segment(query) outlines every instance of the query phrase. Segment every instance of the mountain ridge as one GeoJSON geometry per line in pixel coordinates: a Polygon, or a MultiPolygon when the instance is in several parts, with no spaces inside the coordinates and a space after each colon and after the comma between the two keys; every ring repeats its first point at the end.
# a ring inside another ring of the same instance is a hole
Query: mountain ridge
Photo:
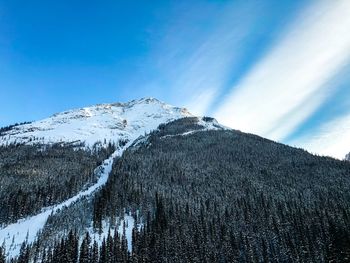
{"type": "Polygon", "coordinates": [[[91,106],[69,110],[54,114],[47,118],[29,123],[16,125],[6,130],[0,134],[0,145],[15,143],[35,144],[36,143],[48,144],[62,142],[84,142],[88,147],[96,143],[100,143],[105,145],[109,142],[117,143],[121,140],[133,140],[142,134],[147,133],[156,128],[159,124],[168,122],[183,117],[194,117],[186,108],[175,107],[160,101],[157,99],[150,97],[122,103],[122,102],[98,104],[91,106]]]}

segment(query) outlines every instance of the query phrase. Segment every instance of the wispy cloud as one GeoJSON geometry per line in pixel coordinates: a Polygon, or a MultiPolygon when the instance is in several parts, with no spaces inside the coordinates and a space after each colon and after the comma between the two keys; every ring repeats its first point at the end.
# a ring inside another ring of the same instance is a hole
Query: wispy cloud
{"type": "Polygon", "coordinates": [[[290,143],[293,145],[298,146],[305,148],[314,153],[335,157],[340,159],[344,158],[346,154],[350,152],[350,113],[346,115],[338,118],[325,124],[315,133],[309,134],[290,143]]]}
{"type": "Polygon", "coordinates": [[[232,90],[225,100],[223,104],[214,114],[223,124],[246,131],[256,133],[277,140],[281,140],[290,134],[314,112],[323,102],[329,90],[325,84],[343,67],[350,57],[350,36],[349,32],[350,24],[350,1],[346,0],[336,1],[318,1],[301,14],[271,50],[251,70],[232,90]]]}
{"type": "Polygon", "coordinates": [[[250,29],[256,25],[259,18],[258,14],[264,6],[251,3],[237,3],[223,2],[212,11],[202,14],[200,18],[193,18],[197,12],[191,10],[191,16],[187,17],[187,10],[181,10],[175,22],[166,29],[166,33],[163,40],[160,44],[160,48],[152,57],[152,62],[159,67],[159,75],[162,76],[162,82],[159,86],[166,85],[167,90],[171,93],[173,98],[178,98],[179,101],[174,101],[171,103],[183,105],[189,108],[194,114],[201,115],[205,114],[217,95],[230,78],[230,71],[241,55],[240,51],[245,42],[245,38],[249,35],[250,29]],[[203,28],[188,28],[188,24],[204,24],[203,28]],[[187,21],[184,25],[182,21],[187,21]]]}

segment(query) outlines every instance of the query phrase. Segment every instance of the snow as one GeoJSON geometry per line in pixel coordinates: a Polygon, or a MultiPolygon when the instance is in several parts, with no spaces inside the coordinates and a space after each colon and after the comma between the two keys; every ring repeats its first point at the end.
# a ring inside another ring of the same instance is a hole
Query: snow
{"type": "MultiPolygon", "coordinates": [[[[49,216],[66,206],[68,206],[82,197],[91,195],[98,189],[106,183],[112,168],[113,161],[116,157],[121,156],[124,150],[128,147],[137,139],[155,129],[162,123],[166,123],[179,118],[192,116],[186,109],[174,107],[152,98],[146,98],[144,99],[136,100],[126,103],[102,104],[56,114],[46,119],[28,124],[20,125],[5,133],[0,136],[0,145],[6,145],[10,143],[24,143],[28,144],[41,143],[48,144],[60,142],[84,142],[86,146],[91,146],[97,142],[115,142],[117,146],[119,141],[123,140],[129,142],[124,146],[119,148],[95,170],[99,177],[97,183],[93,185],[86,190],[80,192],[73,197],[55,206],[42,209],[41,213],[28,218],[21,219],[14,223],[0,229],[0,244],[5,245],[7,256],[18,256],[21,244],[26,240],[30,243],[34,241],[38,233],[44,226],[49,216]]],[[[128,214],[121,221],[126,223],[126,237],[128,241],[128,246],[131,251],[131,235],[134,224],[133,218],[128,214]]]]}
{"type": "Polygon", "coordinates": [[[173,137],[178,136],[186,136],[199,132],[207,131],[212,130],[231,130],[231,129],[218,123],[215,119],[208,121],[204,121],[203,118],[198,118],[198,120],[197,124],[202,126],[203,128],[201,129],[193,130],[185,132],[180,134],[170,135],[165,135],[159,138],[161,138],[161,139],[173,137]]]}
{"type": "Polygon", "coordinates": [[[128,251],[132,252],[132,232],[135,226],[135,221],[133,217],[127,214],[126,214],[122,220],[118,228],[118,232],[120,235],[120,236],[124,235],[124,225],[125,227],[125,237],[127,241],[128,251]]]}
{"type": "Polygon", "coordinates": [[[159,124],[168,122],[179,118],[193,116],[184,108],[180,108],[169,105],[151,97],[124,103],[102,104],[68,111],[56,114],[48,118],[30,123],[17,126],[9,131],[3,133],[0,137],[0,145],[5,145],[11,143],[24,143],[29,144],[40,143],[47,144],[61,142],[84,142],[87,146],[91,146],[97,142],[117,142],[122,139],[128,140],[132,140],[139,136],[149,132],[157,128],[159,124]]]}
{"type": "Polygon", "coordinates": [[[136,225],[135,220],[133,216],[131,216],[131,213],[125,213],[123,217],[121,218],[117,217],[114,223],[117,227],[111,227],[111,222],[108,221],[108,222],[104,220],[102,223],[102,233],[100,234],[93,230],[92,224],[89,229],[87,229],[91,238],[97,242],[99,246],[102,244],[104,238],[106,240],[109,232],[111,236],[115,236],[114,235],[115,230],[117,230],[120,237],[121,237],[125,234],[125,237],[127,242],[128,251],[132,253],[132,231],[136,226],[139,231],[143,226],[142,222],[141,224],[136,225]],[[125,227],[125,233],[124,232],[124,225],[125,227]]]}
{"type": "Polygon", "coordinates": [[[202,131],[209,130],[232,130],[232,129],[226,126],[219,124],[216,119],[212,119],[207,121],[204,120],[204,116],[203,118],[198,118],[198,124],[204,127],[202,131]]]}

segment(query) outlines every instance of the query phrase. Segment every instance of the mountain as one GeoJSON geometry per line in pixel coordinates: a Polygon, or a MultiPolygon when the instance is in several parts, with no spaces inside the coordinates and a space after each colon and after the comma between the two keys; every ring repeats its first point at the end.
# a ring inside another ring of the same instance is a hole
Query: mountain
{"type": "Polygon", "coordinates": [[[121,140],[127,141],[136,139],[139,136],[149,132],[157,127],[161,123],[165,123],[179,118],[193,116],[184,108],[173,107],[158,100],[153,98],[144,98],[139,100],[135,100],[125,103],[102,104],[58,113],[48,118],[42,120],[15,126],[13,126],[8,130],[0,133],[0,144],[18,143],[33,144],[39,143],[44,144],[63,142],[84,142],[88,147],[98,142],[106,144],[111,141],[116,143],[121,140]]]}
{"type": "MultiPolygon", "coordinates": [[[[20,247],[23,241],[28,240],[32,243],[44,226],[50,215],[82,198],[93,196],[98,189],[106,183],[114,161],[128,147],[137,139],[142,140],[143,136],[159,126],[180,118],[194,116],[185,109],[171,106],[153,98],[145,98],[125,103],[102,104],[90,107],[72,110],[56,114],[46,119],[29,123],[12,125],[0,129],[0,198],[2,205],[0,212],[0,241],[5,243],[8,255],[17,256],[20,252],[20,247]]],[[[204,130],[215,129],[225,129],[213,119],[196,118],[198,126],[204,130]]]]}
{"type": "MultiPolygon", "coordinates": [[[[25,124],[3,129],[3,144],[0,148],[0,242],[4,244],[5,253],[0,250],[0,263],[2,254],[16,262],[73,262],[344,262],[350,258],[350,163],[326,157],[315,156],[301,149],[294,148],[253,135],[226,128],[210,117],[196,117],[181,109],[164,104],[154,99],[144,99],[110,107],[127,108],[134,113],[128,118],[118,116],[125,111],[116,111],[96,110],[99,106],[94,106],[95,123],[104,123],[105,119],[117,119],[116,124],[125,121],[134,128],[118,126],[118,131],[108,138],[111,121],[102,130],[101,134],[91,133],[92,121],[89,117],[68,118],[61,122],[55,121],[46,131],[52,135],[42,138],[36,135],[29,139],[25,124]],[[81,118],[78,122],[89,131],[86,137],[75,137],[76,120],[81,118]],[[66,135],[60,125],[72,127],[66,135]],[[155,118],[154,112],[163,111],[160,118],[155,118]]],[[[80,116],[81,109],[72,111],[68,115],[80,116]]],[[[39,127],[40,121],[32,123],[33,127],[39,127]]]]}

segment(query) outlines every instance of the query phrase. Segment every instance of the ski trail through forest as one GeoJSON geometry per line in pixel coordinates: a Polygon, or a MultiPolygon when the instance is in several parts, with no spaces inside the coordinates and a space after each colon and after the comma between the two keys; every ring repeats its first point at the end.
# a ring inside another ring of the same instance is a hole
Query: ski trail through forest
{"type": "Polygon", "coordinates": [[[67,207],[81,198],[92,194],[107,182],[110,172],[111,172],[114,159],[121,156],[125,149],[129,147],[132,142],[132,141],[114,151],[109,158],[103,161],[102,165],[98,166],[93,172],[98,175],[98,181],[87,189],[61,203],[51,207],[43,208],[41,213],[30,217],[18,220],[17,222],[0,229],[0,245],[5,247],[7,256],[15,256],[19,255],[21,245],[25,241],[29,243],[34,242],[38,233],[44,226],[49,216],[55,213],[62,208],[67,207]]]}

